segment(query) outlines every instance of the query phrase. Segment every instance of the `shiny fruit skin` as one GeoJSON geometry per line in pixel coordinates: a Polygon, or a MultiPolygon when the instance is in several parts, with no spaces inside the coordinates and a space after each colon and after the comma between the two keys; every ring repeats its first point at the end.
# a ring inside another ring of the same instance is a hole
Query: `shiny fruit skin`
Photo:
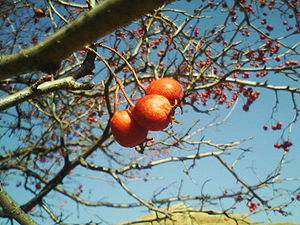
{"type": "Polygon", "coordinates": [[[170,100],[171,105],[181,102],[181,101],[183,97],[183,91],[181,86],[179,82],[172,78],[163,78],[161,79],[155,80],[150,83],[146,90],[146,94],[156,94],[161,95],[165,97],[170,100]],[[177,103],[176,101],[177,99],[177,103]]]}
{"type": "Polygon", "coordinates": [[[167,127],[168,125],[171,121],[171,117],[173,114],[173,110],[171,104],[168,99],[161,95],[153,94],[149,94],[151,95],[146,95],[142,97],[142,98],[138,100],[133,110],[133,115],[135,120],[143,127],[148,130],[155,131],[159,131],[167,127]]]}
{"type": "Polygon", "coordinates": [[[127,110],[123,110],[115,112],[112,117],[110,123],[112,133],[116,141],[121,145],[125,147],[134,147],[138,145],[143,143],[146,139],[147,138],[148,130],[147,130],[139,125],[133,118],[131,109],[125,109],[127,110]]]}

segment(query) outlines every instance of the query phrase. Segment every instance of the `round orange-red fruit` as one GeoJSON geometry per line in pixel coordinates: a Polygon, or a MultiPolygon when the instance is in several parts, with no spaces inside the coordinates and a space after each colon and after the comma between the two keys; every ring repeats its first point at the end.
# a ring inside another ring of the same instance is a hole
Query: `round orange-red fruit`
{"type": "Polygon", "coordinates": [[[146,94],[156,94],[161,95],[165,97],[170,101],[171,105],[173,105],[176,103],[180,103],[183,97],[183,93],[184,94],[181,86],[179,82],[176,80],[172,78],[164,78],[156,80],[155,80],[150,83],[146,90],[146,94]]]}
{"type": "Polygon", "coordinates": [[[46,14],[44,10],[40,8],[35,8],[37,9],[34,9],[35,16],[38,17],[45,17],[46,15],[46,14]]]}
{"type": "Polygon", "coordinates": [[[110,122],[111,130],[114,137],[117,142],[121,145],[125,147],[134,147],[138,145],[143,143],[146,139],[147,138],[148,130],[142,127],[133,119],[133,115],[131,109],[125,109],[127,110],[116,111],[113,115],[110,122]]]}
{"type": "Polygon", "coordinates": [[[150,94],[144,96],[138,100],[133,110],[133,115],[135,120],[143,127],[148,130],[157,131],[161,130],[167,127],[171,120],[173,113],[172,105],[171,104],[167,98],[161,95],[154,94],[150,94]]]}

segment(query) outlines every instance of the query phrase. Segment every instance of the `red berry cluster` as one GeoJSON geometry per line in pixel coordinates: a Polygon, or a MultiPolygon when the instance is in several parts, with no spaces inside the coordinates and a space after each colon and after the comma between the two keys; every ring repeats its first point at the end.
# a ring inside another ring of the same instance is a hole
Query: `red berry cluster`
{"type": "Polygon", "coordinates": [[[282,127],[283,123],[281,122],[277,122],[277,124],[272,126],[272,130],[280,130],[282,127]]]}
{"type": "Polygon", "coordinates": [[[212,88],[210,88],[205,92],[201,94],[200,95],[204,101],[205,103],[209,99],[212,93],[214,94],[212,98],[212,99],[217,100],[218,100],[218,104],[220,104],[220,105],[227,101],[228,95],[224,91],[225,86],[223,85],[217,85],[216,87],[212,88]]]}
{"type": "Polygon", "coordinates": [[[257,209],[260,205],[259,203],[256,203],[252,200],[248,202],[246,206],[249,208],[250,212],[251,212],[257,209]]]}
{"type": "Polygon", "coordinates": [[[243,201],[243,197],[239,194],[240,195],[238,195],[233,199],[237,202],[239,202],[243,201]]]}
{"type": "MultiPolygon", "coordinates": [[[[286,141],[281,144],[279,143],[274,144],[274,147],[278,149],[282,148],[282,149],[287,152],[291,149],[290,148],[293,144],[293,143],[289,141],[286,141]]],[[[283,123],[281,122],[277,122],[276,125],[272,125],[272,130],[281,130],[282,128],[283,123]]],[[[268,130],[268,125],[264,125],[263,128],[264,130],[268,130]]]]}
{"type": "Polygon", "coordinates": [[[300,201],[300,192],[298,193],[297,193],[295,197],[291,197],[291,200],[294,201],[295,199],[299,201],[300,201]]]}
{"type": "Polygon", "coordinates": [[[96,117],[96,112],[90,112],[88,117],[87,120],[89,124],[94,122],[94,123],[98,122],[98,119],[96,117]]]}
{"type": "Polygon", "coordinates": [[[234,104],[241,94],[243,94],[243,96],[247,98],[247,101],[243,107],[243,111],[248,111],[250,107],[251,104],[259,97],[260,93],[259,91],[255,91],[251,88],[247,88],[242,85],[237,85],[238,89],[237,91],[233,91],[234,86],[231,84],[218,84],[218,85],[206,89],[202,92],[198,94],[193,94],[188,97],[190,98],[192,103],[196,102],[205,106],[208,105],[208,101],[212,99],[217,101],[218,104],[221,105],[224,103],[227,103],[227,108],[229,108],[234,104]],[[225,92],[230,91],[232,95],[232,99],[228,99],[228,94],[225,92]]]}
{"type": "Polygon", "coordinates": [[[77,196],[77,197],[83,192],[82,187],[82,185],[79,185],[78,188],[77,193],[76,191],[75,196],[77,196]]]}
{"type": "Polygon", "coordinates": [[[279,143],[275,144],[274,143],[274,147],[280,149],[281,147],[284,151],[288,152],[290,150],[290,146],[294,145],[293,144],[293,143],[289,141],[285,141],[284,143],[280,144],[279,143]]]}
{"type": "MultiPolygon", "coordinates": [[[[277,122],[277,124],[276,125],[272,125],[272,130],[281,130],[283,123],[281,122],[277,122]]],[[[268,128],[268,125],[264,125],[263,128],[264,130],[268,130],[269,126],[268,128]]]]}
{"type": "Polygon", "coordinates": [[[249,111],[250,105],[259,97],[260,93],[259,91],[255,91],[251,88],[247,88],[243,87],[242,90],[244,96],[247,97],[247,101],[245,105],[243,106],[243,110],[245,111],[249,111]]]}
{"type": "Polygon", "coordinates": [[[291,61],[287,61],[286,60],[285,65],[288,66],[298,65],[298,61],[294,60],[289,60],[291,61]]]}
{"type": "MultiPolygon", "coordinates": [[[[250,63],[252,64],[250,65],[257,66],[265,64],[268,59],[268,55],[272,57],[275,53],[276,55],[280,49],[281,45],[280,43],[277,43],[273,40],[270,39],[265,42],[263,50],[256,50],[252,48],[250,49],[245,52],[245,56],[248,57],[246,58],[255,62],[250,63]]],[[[269,30],[273,28],[271,27],[273,26],[269,25],[267,26],[269,30]]],[[[276,58],[275,57],[276,61],[280,61],[280,57],[276,58]]],[[[264,20],[260,21],[263,23],[266,21],[264,20]]]]}

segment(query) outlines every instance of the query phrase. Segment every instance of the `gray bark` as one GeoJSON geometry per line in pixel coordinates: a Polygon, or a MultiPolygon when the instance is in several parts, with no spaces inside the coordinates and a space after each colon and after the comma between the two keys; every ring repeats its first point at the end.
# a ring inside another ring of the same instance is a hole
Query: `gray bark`
{"type": "Polygon", "coordinates": [[[67,25],[42,42],[34,46],[17,53],[0,57],[0,80],[16,75],[37,71],[41,71],[47,73],[54,73],[59,67],[61,60],[69,56],[73,52],[84,47],[94,42],[98,39],[110,33],[119,27],[130,24],[133,20],[138,18],[170,1],[171,0],[149,0],[145,1],[137,0],[106,0],[84,15],[73,22],[67,25]]]}
{"type": "Polygon", "coordinates": [[[0,186],[0,204],[7,216],[14,219],[23,225],[37,225],[37,223],[27,214],[23,211],[20,207],[5,191],[1,185],[0,186]]]}

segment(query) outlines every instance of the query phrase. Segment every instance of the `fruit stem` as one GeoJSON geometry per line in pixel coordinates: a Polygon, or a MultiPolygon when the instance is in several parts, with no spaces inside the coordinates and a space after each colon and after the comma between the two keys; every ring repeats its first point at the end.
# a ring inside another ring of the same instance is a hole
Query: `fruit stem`
{"type": "Polygon", "coordinates": [[[142,88],[145,93],[146,91],[146,87],[142,84],[138,78],[138,77],[134,69],[131,65],[126,58],[117,51],[114,49],[110,47],[99,43],[98,45],[97,43],[97,46],[102,47],[108,49],[118,55],[127,65],[132,72],[134,77],[135,81],[140,88],[142,88]]]}
{"type": "Polygon", "coordinates": [[[115,90],[114,97],[114,112],[120,111],[119,110],[118,106],[119,100],[118,102],[119,98],[119,85],[117,85],[115,90]]]}
{"type": "Polygon", "coordinates": [[[99,57],[99,59],[103,62],[115,79],[117,84],[121,90],[130,107],[134,107],[134,105],[130,98],[127,94],[125,90],[124,86],[122,82],[118,77],[110,66],[108,62],[106,61],[104,57],[101,56],[98,52],[93,49],[89,47],[85,47],[90,51],[91,51],[99,57]]]}
{"type": "Polygon", "coordinates": [[[126,92],[123,84],[119,78],[115,76],[117,75],[114,73],[113,74],[116,80],[117,84],[121,90],[130,107],[134,107],[134,103],[132,102],[130,98],[126,92]]]}

